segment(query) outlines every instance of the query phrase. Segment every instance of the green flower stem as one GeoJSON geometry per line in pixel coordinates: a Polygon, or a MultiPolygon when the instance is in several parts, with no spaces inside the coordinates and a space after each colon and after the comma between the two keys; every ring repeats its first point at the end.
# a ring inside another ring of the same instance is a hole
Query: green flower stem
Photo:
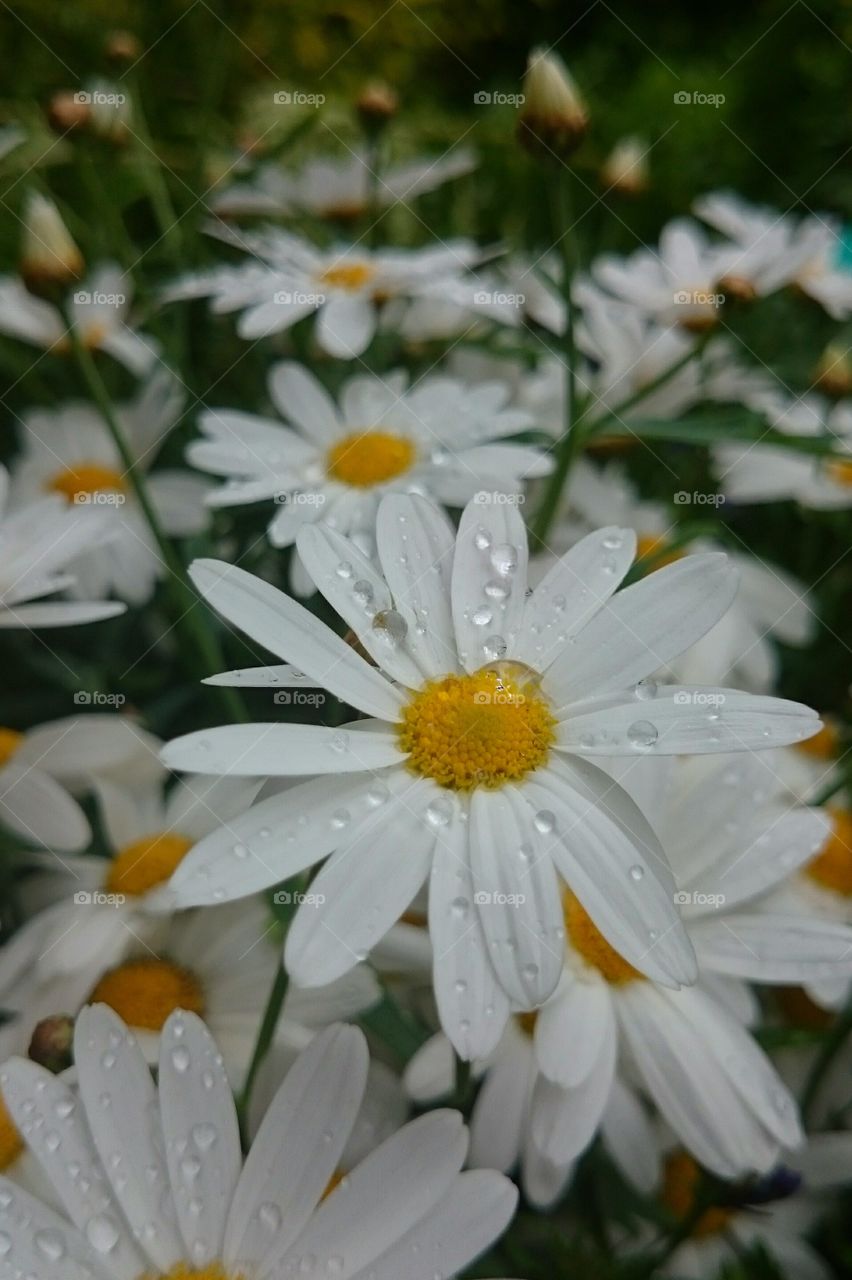
{"type": "Polygon", "coordinates": [[[619,419],[663,386],[673,377],[702,354],[710,335],[709,333],[703,335],[689,351],[649,382],[627,397],[612,409],[591,424],[588,433],[589,437],[599,433],[611,418],[619,419]]]}
{"type": "MultiPolygon", "coordinates": [[[[84,381],[101,414],[119,453],[125,472],[161,554],[166,570],[166,584],[173,601],[176,626],[186,631],[206,667],[213,671],[222,671],[226,664],[218,641],[198,609],[198,599],[186,576],[186,567],[162,529],[145,484],[128,444],[113,405],[91,353],[83,343],[73,325],[68,326],[74,353],[84,381]]],[[[249,718],[238,690],[223,686],[216,687],[229,718],[238,721],[245,721],[249,718]]]]}
{"type": "Polygon", "coordinates": [[[272,1043],[289,987],[289,976],[281,959],[267,1002],[243,1088],[238,1101],[237,1107],[244,1144],[247,1146],[248,1120],[251,1098],[257,1075],[272,1043]]]}

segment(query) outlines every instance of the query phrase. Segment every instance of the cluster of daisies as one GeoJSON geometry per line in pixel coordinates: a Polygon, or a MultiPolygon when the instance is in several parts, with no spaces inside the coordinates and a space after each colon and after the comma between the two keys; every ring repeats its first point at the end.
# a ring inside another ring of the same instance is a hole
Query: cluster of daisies
{"type": "MultiPolygon", "coordinates": [[[[29,199],[20,274],[0,279],[0,333],[81,370],[80,400],[33,403],[15,422],[16,449],[0,472],[0,622],[74,675],[43,629],[83,625],[94,654],[177,585],[177,613],[137,660],[175,701],[168,742],[155,734],[143,708],[70,707],[63,718],[0,730],[0,842],[14,902],[0,964],[0,1275],[50,1280],[449,1280],[495,1244],[521,1196],[529,1212],[562,1212],[590,1157],[619,1183],[632,1210],[601,1226],[608,1256],[674,1276],[711,1277],[755,1247],[793,1280],[831,1274],[808,1238],[833,1195],[852,1181],[847,1025],[852,971],[852,810],[844,799],[844,730],[836,718],[779,696],[779,646],[808,647],[820,622],[810,585],[756,554],[720,519],[715,534],[685,519],[675,471],[669,503],[645,498],[629,464],[646,422],[677,424],[708,404],[746,409],[755,433],[713,445],[714,508],[791,500],[814,510],[852,506],[852,369],[835,343],[803,395],[743,352],[727,323],[728,309],[791,288],[839,322],[852,318],[852,283],[832,217],[780,215],[717,192],[665,228],[655,248],[598,256],[570,278],[551,252],[520,259],[462,239],[409,248],[367,248],[363,222],[472,173],[469,150],[376,173],[374,147],[293,168],[242,158],[208,203],[213,266],[168,281],[144,324],[207,306],[230,338],[258,348],[267,376],[250,404],[191,393],[167,345],[138,327],[130,274],[109,261],[86,270],[55,203],[39,192],[29,199]],[[220,644],[255,665],[213,670],[220,644]],[[187,692],[180,650],[211,689],[187,692]],[[186,654],[188,615],[208,647],[186,654]],[[184,579],[176,549],[201,548],[184,579]]],[[[588,120],[576,87],[552,55],[533,57],[521,130],[540,152],[574,144],[588,120]]],[[[630,139],[609,160],[608,182],[640,191],[646,154],[630,139]]]]}

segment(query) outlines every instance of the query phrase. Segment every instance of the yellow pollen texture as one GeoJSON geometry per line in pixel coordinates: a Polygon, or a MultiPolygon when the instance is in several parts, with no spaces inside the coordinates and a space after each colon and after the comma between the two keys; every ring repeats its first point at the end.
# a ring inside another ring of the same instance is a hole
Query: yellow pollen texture
{"type": "Polygon", "coordinates": [[[6,1171],[23,1151],[24,1145],[22,1140],[1,1097],[0,1098],[0,1172],[6,1171]]]}
{"type": "Polygon", "coordinates": [[[191,847],[193,842],[181,835],[167,832],[141,838],[120,850],[110,864],[104,887],[106,892],[139,897],[169,879],[191,847]]]}
{"type": "Polygon", "coordinates": [[[46,487],[51,491],[61,494],[70,504],[79,499],[77,495],[90,495],[102,491],[124,491],[125,485],[120,473],[111,468],[96,462],[82,462],[58,473],[49,480],[46,487]]]}
{"type": "Polygon", "coordinates": [[[845,897],[852,896],[852,810],[841,808],[832,808],[830,812],[832,829],[825,844],[819,854],[805,867],[805,874],[819,885],[845,897]]]}
{"type": "Polygon", "coordinates": [[[0,727],[0,766],[6,765],[21,745],[23,738],[23,734],[11,729],[0,727]]]}
{"type": "Polygon", "coordinates": [[[137,1280],[247,1280],[244,1272],[235,1272],[225,1269],[221,1263],[214,1262],[200,1268],[195,1268],[187,1262],[178,1262],[167,1273],[145,1273],[137,1280]]]}
{"type": "Polygon", "coordinates": [[[646,559],[653,560],[655,569],[660,568],[668,564],[673,563],[682,557],[684,553],[679,551],[667,551],[667,540],[665,535],[640,534],[637,538],[637,559],[646,559]]]}
{"type": "MultiPolygon", "coordinates": [[[[666,1158],[661,1193],[662,1202],[678,1221],[685,1221],[692,1213],[700,1177],[699,1167],[693,1158],[685,1152],[673,1152],[666,1158]]],[[[732,1215],[730,1210],[711,1206],[698,1219],[692,1228],[691,1236],[701,1238],[720,1233],[727,1225],[732,1215]]]]}
{"type": "Polygon", "coordinates": [[[835,459],[829,461],[827,465],[827,469],[830,476],[835,482],[845,486],[852,486],[852,460],[841,460],[835,459]]]}
{"type": "Polygon", "coordinates": [[[204,1011],[204,997],[201,983],[191,971],[162,959],[145,958],[135,961],[130,961],[106,973],[95,986],[89,998],[89,1003],[105,1003],[115,1011],[128,1026],[154,1031],[160,1031],[171,1013],[180,1008],[202,1015],[204,1011]]]}
{"type": "Polygon", "coordinates": [[[369,488],[390,480],[410,469],[415,459],[415,446],[409,439],[381,431],[366,431],[349,434],[331,448],[328,454],[327,467],[329,476],[349,486],[359,488],[369,488]]]}
{"type": "Polygon", "coordinates": [[[590,965],[598,970],[607,982],[613,985],[621,985],[642,978],[641,974],[614,949],[598,929],[574,894],[567,889],[563,896],[563,908],[567,935],[572,945],[590,965]]]}
{"type": "Polygon", "coordinates": [[[403,711],[399,745],[408,756],[408,768],[450,789],[468,791],[480,786],[494,790],[509,782],[519,781],[546,762],[554,740],[556,722],[546,702],[533,683],[492,668],[484,668],[470,676],[451,675],[426,684],[403,711]]]}
{"type": "Polygon", "coordinates": [[[341,262],[323,271],[320,277],[320,281],[328,286],[340,288],[349,291],[357,291],[367,285],[375,275],[375,268],[367,262],[341,262]]]}

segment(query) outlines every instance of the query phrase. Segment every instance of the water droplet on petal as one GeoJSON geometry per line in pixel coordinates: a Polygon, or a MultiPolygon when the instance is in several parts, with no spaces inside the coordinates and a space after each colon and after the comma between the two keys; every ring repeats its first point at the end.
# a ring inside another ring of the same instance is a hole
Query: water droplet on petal
{"type": "Polygon", "coordinates": [[[630,725],[627,731],[627,738],[631,745],[638,750],[650,750],[658,740],[658,730],[650,721],[640,720],[630,725]]]}
{"type": "Polygon", "coordinates": [[[545,810],[541,810],[536,813],[533,820],[536,830],[543,834],[550,834],[556,829],[556,820],[555,816],[551,811],[545,810]]]}
{"type": "Polygon", "coordinates": [[[644,868],[639,864],[634,864],[629,871],[630,877],[633,881],[638,882],[642,880],[644,876],[644,868]]]}
{"type": "Polygon", "coordinates": [[[391,648],[395,647],[402,643],[407,635],[408,627],[404,617],[396,610],[390,609],[377,612],[372,621],[372,630],[375,635],[391,648]]]}
{"type": "Polygon", "coordinates": [[[173,1049],[171,1053],[171,1060],[175,1070],[181,1073],[185,1072],[189,1067],[191,1061],[189,1052],[184,1046],[180,1046],[173,1049]]]}
{"type": "Polygon", "coordinates": [[[99,1253],[109,1253],[115,1248],[119,1240],[119,1231],[114,1221],[104,1214],[94,1216],[86,1225],[85,1234],[91,1246],[99,1253]]]}
{"type": "Polygon", "coordinates": [[[509,576],[516,570],[518,563],[518,554],[516,548],[505,542],[494,547],[491,553],[491,563],[496,572],[505,577],[509,576]]]}

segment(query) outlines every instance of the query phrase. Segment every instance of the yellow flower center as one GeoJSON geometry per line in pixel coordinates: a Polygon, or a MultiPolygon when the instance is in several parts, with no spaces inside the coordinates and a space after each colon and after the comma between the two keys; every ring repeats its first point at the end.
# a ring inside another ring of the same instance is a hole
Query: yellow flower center
{"type": "Polygon", "coordinates": [[[4,1172],[9,1169],[24,1149],[24,1144],[1,1097],[0,1098],[0,1172],[4,1172]]]}
{"type": "Polygon", "coordinates": [[[840,731],[837,722],[827,719],[820,730],[811,737],[795,744],[796,749],[807,756],[824,761],[832,760],[839,754],[840,746],[840,731]]]}
{"type": "Polygon", "coordinates": [[[23,738],[23,734],[17,731],[7,728],[0,727],[0,767],[8,763],[21,745],[23,738]]]}
{"type": "Polygon", "coordinates": [[[245,1273],[226,1270],[220,1262],[213,1262],[199,1269],[194,1267],[189,1262],[178,1262],[167,1273],[144,1273],[137,1280],[246,1280],[245,1273]]]}
{"type": "Polygon", "coordinates": [[[818,884],[840,895],[847,897],[852,896],[852,810],[840,808],[830,810],[832,829],[821,851],[805,868],[805,874],[818,884]]]}
{"type": "Polygon", "coordinates": [[[134,897],[142,895],[165,882],[170,878],[192,845],[191,841],[182,835],[167,832],[141,838],[120,850],[110,864],[104,887],[106,892],[134,897]]]}
{"type": "Polygon", "coordinates": [[[145,958],[127,962],[107,972],[96,985],[89,998],[89,1003],[105,1003],[117,1013],[128,1026],[159,1032],[171,1014],[177,1009],[189,1010],[201,1016],[204,1012],[204,995],[200,980],[190,971],[163,959],[145,958]]]}
{"type": "Polygon", "coordinates": [[[341,262],[331,266],[322,272],[319,278],[322,284],[353,292],[361,289],[369,283],[375,275],[375,268],[368,262],[351,261],[353,262],[341,262]]]}
{"type": "Polygon", "coordinates": [[[835,482],[845,486],[852,486],[852,460],[831,459],[827,464],[827,470],[830,476],[835,482]]]}
{"type": "Polygon", "coordinates": [[[665,535],[640,534],[637,538],[637,561],[646,559],[653,560],[655,569],[674,562],[683,557],[683,551],[667,551],[668,542],[665,535]]]}
{"type": "MultiPolygon", "coordinates": [[[[678,1221],[684,1222],[693,1212],[700,1179],[700,1169],[694,1159],[685,1152],[673,1152],[666,1159],[664,1168],[661,1201],[678,1221]]],[[[732,1210],[718,1207],[709,1207],[697,1220],[689,1233],[694,1237],[701,1238],[720,1233],[725,1229],[732,1215],[732,1210]]]]}
{"type": "Polygon", "coordinates": [[[519,664],[507,663],[484,668],[469,676],[452,675],[427,683],[404,709],[399,733],[401,749],[407,753],[409,768],[449,789],[468,791],[480,786],[493,789],[522,779],[546,762],[555,736],[555,720],[545,700],[538,691],[534,674],[519,664]]]}
{"type": "Polygon", "coordinates": [[[563,907],[567,936],[573,947],[587,963],[598,970],[606,981],[613,985],[621,985],[643,978],[641,974],[615,950],[597,928],[577,898],[569,889],[563,894],[563,907]]]}
{"type": "Polygon", "coordinates": [[[60,493],[70,504],[79,501],[81,495],[86,496],[102,491],[124,491],[125,483],[120,473],[114,469],[96,462],[82,462],[55,474],[47,483],[46,488],[50,491],[60,493]]]}
{"type": "Polygon", "coordinates": [[[414,444],[408,439],[383,431],[354,432],[345,437],[329,450],[327,461],[328,475],[349,486],[360,488],[369,488],[392,479],[406,471],[412,466],[416,453],[414,444]]]}

